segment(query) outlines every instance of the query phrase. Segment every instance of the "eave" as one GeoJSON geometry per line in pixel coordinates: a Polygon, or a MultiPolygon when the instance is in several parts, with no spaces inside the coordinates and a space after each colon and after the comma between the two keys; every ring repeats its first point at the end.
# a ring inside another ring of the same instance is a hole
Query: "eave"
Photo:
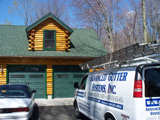
{"type": "Polygon", "coordinates": [[[79,57],[65,56],[0,56],[0,58],[25,58],[36,59],[34,58],[39,59],[94,59],[98,57],[79,57]]]}

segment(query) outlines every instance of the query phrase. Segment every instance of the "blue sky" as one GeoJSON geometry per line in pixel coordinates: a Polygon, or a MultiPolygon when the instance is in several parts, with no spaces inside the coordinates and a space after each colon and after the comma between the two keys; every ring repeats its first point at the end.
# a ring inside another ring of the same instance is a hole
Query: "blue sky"
{"type": "MultiPolygon", "coordinates": [[[[24,25],[24,22],[22,18],[18,16],[13,14],[9,14],[8,11],[8,7],[11,6],[12,6],[12,5],[15,0],[0,0],[0,24],[4,24],[5,23],[5,19],[6,19],[12,23],[14,25],[24,25]]],[[[128,2],[128,0],[123,0],[126,2],[128,2]]],[[[71,13],[72,10],[68,11],[71,13]]],[[[134,0],[136,1],[138,0],[134,0]]]]}
{"type": "Polygon", "coordinates": [[[11,22],[12,22],[13,25],[24,25],[23,19],[20,17],[16,15],[11,14],[13,15],[9,14],[8,13],[8,7],[11,6],[12,6],[14,0],[0,0],[0,24],[4,24],[5,23],[5,19],[6,19],[11,22]]]}

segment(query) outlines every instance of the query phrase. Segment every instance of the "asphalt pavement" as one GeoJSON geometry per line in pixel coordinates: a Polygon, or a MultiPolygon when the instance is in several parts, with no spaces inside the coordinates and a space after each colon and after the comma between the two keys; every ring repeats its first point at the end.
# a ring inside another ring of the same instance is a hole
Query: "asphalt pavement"
{"type": "Polygon", "coordinates": [[[33,116],[34,120],[91,120],[86,117],[81,118],[83,119],[76,119],[74,115],[74,110],[73,105],[56,106],[38,106],[38,104],[36,104],[34,109],[33,116]]]}

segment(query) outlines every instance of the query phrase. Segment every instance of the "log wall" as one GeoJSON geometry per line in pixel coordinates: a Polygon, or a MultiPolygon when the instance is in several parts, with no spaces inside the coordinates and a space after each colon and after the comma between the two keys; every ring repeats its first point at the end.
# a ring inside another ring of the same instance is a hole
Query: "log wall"
{"type": "Polygon", "coordinates": [[[29,43],[28,47],[29,46],[28,50],[38,50],[42,51],[43,49],[43,30],[56,30],[56,51],[70,51],[70,44],[69,46],[70,42],[69,39],[70,39],[69,37],[71,33],[70,33],[63,27],[53,19],[51,18],[49,18],[47,19],[35,27],[31,30],[29,32],[29,43]]]}
{"type": "Polygon", "coordinates": [[[7,72],[6,66],[7,65],[0,65],[0,85],[6,84],[6,72],[7,74],[6,70],[7,72]]]}
{"type": "Polygon", "coordinates": [[[50,95],[54,92],[53,91],[52,89],[53,87],[52,84],[53,86],[52,82],[53,78],[51,77],[53,77],[52,73],[53,75],[52,69],[52,65],[47,65],[47,94],[50,95]]]}

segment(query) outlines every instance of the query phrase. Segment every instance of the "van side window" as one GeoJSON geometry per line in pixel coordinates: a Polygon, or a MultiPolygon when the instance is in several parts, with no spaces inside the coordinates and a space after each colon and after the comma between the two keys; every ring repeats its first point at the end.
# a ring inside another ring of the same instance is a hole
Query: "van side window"
{"type": "Polygon", "coordinates": [[[160,97],[160,91],[159,93],[160,89],[160,79],[159,81],[160,75],[160,68],[155,68],[153,69],[149,69],[145,70],[145,96],[148,97],[160,97]]]}
{"type": "Polygon", "coordinates": [[[85,90],[85,88],[87,81],[88,76],[89,75],[85,76],[80,84],[79,90],[80,89],[85,90]]]}

